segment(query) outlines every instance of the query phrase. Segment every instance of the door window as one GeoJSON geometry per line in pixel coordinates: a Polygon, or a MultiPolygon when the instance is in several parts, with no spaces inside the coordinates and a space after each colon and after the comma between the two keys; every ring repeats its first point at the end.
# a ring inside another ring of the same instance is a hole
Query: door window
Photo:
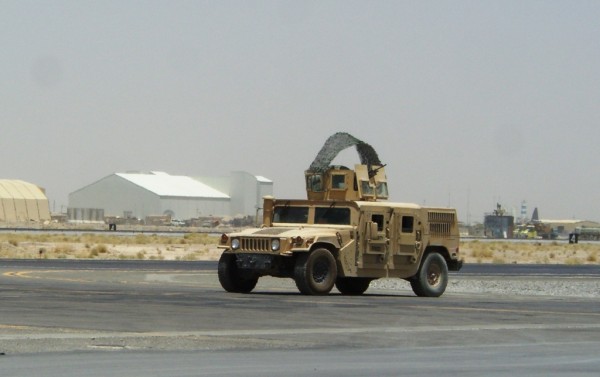
{"type": "Polygon", "coordinates": [[[332,175],[332,189],[346,189],[345,179],[345,175],[335,174],[336,175],[332,175]]]}
{"type": "Polygon", "coordinates": [[[402,216],[402,233],[412,233],[414,229],[414,217],[412,216],[402,216]]]}
{"type": "Polygon", "coordinates": [[[383,231],[384,227],[384,215],[380,214],[373,214],[371,219],[373,220],[371,221],[377,223],[377,229],[379,232],[383,231]]]}

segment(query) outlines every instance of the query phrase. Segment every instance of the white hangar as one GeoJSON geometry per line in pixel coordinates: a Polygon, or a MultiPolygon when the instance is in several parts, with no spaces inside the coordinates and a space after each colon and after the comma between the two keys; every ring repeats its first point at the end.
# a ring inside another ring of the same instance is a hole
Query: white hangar
{"type": "Polygon", "coordinates": [[[239,215],[246,216],[257,216],[257,208],[262,207],[262,196],[273,194],[273,182],[263,177],[240,171],[232,172],[229,177],[196,177],[172,175],[164,172],[153,171],[148,173],[133,172],[112,174],[69,194],[69,220],[101,220],[105,216],[114,216],[143,219],[149,216],[169,215],[173,218],[184,220],[212,216],[222,217],[239,215]]]}

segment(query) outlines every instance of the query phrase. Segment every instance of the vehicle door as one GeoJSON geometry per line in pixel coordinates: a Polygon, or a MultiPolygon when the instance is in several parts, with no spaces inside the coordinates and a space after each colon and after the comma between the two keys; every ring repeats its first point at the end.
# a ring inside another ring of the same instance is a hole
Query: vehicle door
{"type": "Polygon", "coordinates": [[[416,258],[421,251],[423,246],[422,244],[423,228],[418,213],[411,211],[405,211],[399,210],[394,212],[395,222],[395,235],[397,235],[394,249],[394,255],[407,256],[413,256],[416,258]]]}
{"type": "Polygon", "coordinates": [[[386,268],[389,255],[389,237],[390,231],[389,227],[390,213],[384,209],[379,210],[374,209],[365,211],[361,215],[361,219],[360,223],[361,231],[363,235],[361,245],[361,256],[359,256],[359,266],[367,268],[386,268]]]}

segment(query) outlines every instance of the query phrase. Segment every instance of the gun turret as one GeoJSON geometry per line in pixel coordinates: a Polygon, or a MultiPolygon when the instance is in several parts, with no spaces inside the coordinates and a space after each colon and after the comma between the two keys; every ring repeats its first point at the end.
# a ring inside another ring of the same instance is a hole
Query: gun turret
{"type": "Polygon", "coordinates": [[[309,200],[364,200],[371,201],[388,198],[387,180],[384,169],[385,165],[381,163],[375,150],[368,144],[347,133],[339,132],[329,137],[321,149],[305,174],[307,195],[309,200]],[[351,146],[355,146],[360,159],[360,164],[356,165],[354,170],[341,166],[334,166],[330,165],[339,152],[351,146]]]}
{"type": "Polygon", "coordinates": [[[308,170],[305,172],[307,196],[309,200],[362,200],[366,201],[385,200],[388,198],[387,180],[385,174],[384,165],[380,166],[359,165],[353,170],[343,166],[332,166],[328,169],[324,171],[312,171],[308,170]]]}

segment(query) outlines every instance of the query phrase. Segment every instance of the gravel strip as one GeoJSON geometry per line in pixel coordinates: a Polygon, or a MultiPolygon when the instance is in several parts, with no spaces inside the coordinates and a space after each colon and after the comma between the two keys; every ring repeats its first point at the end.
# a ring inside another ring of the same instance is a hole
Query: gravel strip
{"type": "MultiPolygon", "coordinates": [[[[600,279],[584,278],[563,278],[559,279],[547,278],[523,279],[513,278],[491,279],[483,278],[463,278],[451,277],[445,293],[474,293],[504,295],[545,296],[592,298],[596,298],[600,297],[600,279]]],[[[370,289],[381,290],[391,290],[412,291],[409,283],[403,280],[397,279],[379,279],[371,283],[370,289]]]]}

